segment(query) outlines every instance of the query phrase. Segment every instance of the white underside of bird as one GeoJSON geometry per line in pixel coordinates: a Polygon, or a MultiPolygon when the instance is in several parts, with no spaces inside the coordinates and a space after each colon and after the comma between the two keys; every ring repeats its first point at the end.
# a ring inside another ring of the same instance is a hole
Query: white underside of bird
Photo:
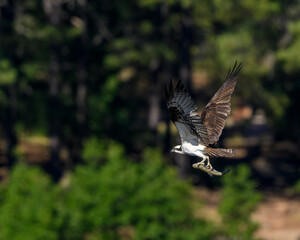
{"type": "MultiPolygon", "coordinates": [[[[210,169],[211,165],[209,159],[209,157],[205,154],[204,150],[206,146],[200,144],[197,138],[189,133],[189,129],[184,124],[180,123],[175,123],[175,125],[180,132],[182,133],[181,138],[181,145],[174,146],[171,152],[182,154],[185,154],[202,158],[202,161],[192,166],[198,168],[201,164],[202,165],[206,168],[210,169]]],[[[211,175],[210,172],[209,175],[211,175]]]]}
{"type": "Polygon", "coordinates": [[[182,144],[180,145],[175,146],[171,151],[172,152],[174,152],[182,154],[187,154],[193,156],[197,156],[203,158],[207,157],[205,156],[203,151],[205,148],[205,146],[200,144],[196,138],[189,134],[189,131],[187,127],[183,124],[179,123],[175,123],[176,126],[179,131],[183,133],[181,139],[182,144]]]}

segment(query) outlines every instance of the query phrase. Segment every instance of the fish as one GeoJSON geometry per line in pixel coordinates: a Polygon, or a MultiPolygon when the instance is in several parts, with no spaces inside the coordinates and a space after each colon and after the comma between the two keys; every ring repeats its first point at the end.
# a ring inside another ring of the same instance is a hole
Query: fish
{"type": "Polygon", "coordinates": [[[204,163],[199,162],[197,163],[196,163],[192,165],[194,169],[199,169],[207,173],[208,173],[208,175],[212,177],[215,176],[222,176],[226,174],[230,171],[229,169],[222,172],[216,170],[211,166],[209,166],[204,163]]]}

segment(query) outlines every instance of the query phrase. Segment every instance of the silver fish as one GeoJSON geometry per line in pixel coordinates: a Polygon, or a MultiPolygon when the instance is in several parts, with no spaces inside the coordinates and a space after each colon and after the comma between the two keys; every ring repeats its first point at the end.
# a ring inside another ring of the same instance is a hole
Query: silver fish
{"type": "Polygon", "coordinates": [[[214,169],[211,165],[207,165],[204,163],[199,162],[194,164],[193,163],[193,168],[202,170],[203,171],[207,173],[212,177],[213,176],[222,176],[228,173],[231,170],[226,170],[222,172],[220,172],[214,169]]]}

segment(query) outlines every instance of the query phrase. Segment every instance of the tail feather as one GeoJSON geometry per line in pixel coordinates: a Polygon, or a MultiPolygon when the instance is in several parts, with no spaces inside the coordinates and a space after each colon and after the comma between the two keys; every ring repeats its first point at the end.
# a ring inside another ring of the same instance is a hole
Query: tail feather
{"type": "Polygon", "coordinates": [[[207,154],[211,157],[222,157],[231,158],[235,156],[236,154],[236,150],[234,149],[227,149],[217,148],[219,149],[215,148],[206,148],[204,149],[207,154]]]}

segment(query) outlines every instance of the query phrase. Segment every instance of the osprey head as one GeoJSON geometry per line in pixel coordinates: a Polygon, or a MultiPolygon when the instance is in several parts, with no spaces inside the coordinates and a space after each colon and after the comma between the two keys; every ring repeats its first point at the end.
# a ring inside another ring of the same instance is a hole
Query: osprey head
{"type": "Polygon", "coordinates": [[[178,146],[174,146],[172,150],[170,152],[172,153],[173,152],[181,154],[184,154],[183,150],[181,145],[176,145],[178,146]]]}

